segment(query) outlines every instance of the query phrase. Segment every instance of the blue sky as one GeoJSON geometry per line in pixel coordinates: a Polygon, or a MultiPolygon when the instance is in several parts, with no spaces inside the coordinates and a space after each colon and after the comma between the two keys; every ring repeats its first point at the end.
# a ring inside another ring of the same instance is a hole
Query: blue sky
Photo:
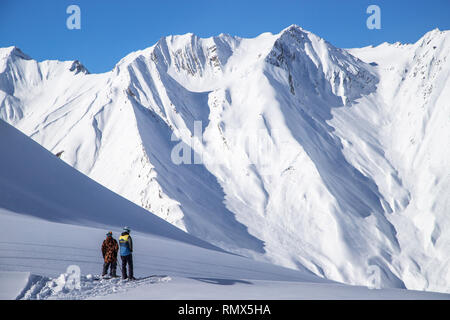
{"type": "Polygon", "coordinates": [[[15,45],[35,59],[80,60],[92,72],[102,72],[110,70],[123,57],[130,52],[153,45],[160,37],[172,34],[183,34],[189,32],[205,37],[226,33],[243,37],[254,37],[263,32],[277,33],[291,24],[296,24],[324,38],[338,47],[358,47],[385,42],[415,42],[426,32],[437,27],[442,30],[450,30],[450,0],[429,0],[425,1],[403,0],[332,0],[257,0],[199,0],[179,1],[129,0],[123,1],[111,0],[0,0],[0,47],[15,45]],[[81,30],[69,30],[66,26],[67,15],[66,8],[73,3],[81,8],[81,30]],[[381,8],[381,30],[369,30],[366,26],[366,21],[369,16],[366,12],[367,7],[373,3],[381,8]]]}

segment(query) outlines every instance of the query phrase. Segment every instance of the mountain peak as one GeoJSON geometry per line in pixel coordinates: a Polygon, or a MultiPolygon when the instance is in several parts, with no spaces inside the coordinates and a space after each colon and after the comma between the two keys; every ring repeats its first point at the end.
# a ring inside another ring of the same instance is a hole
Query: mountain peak
{"type": "Polygon", "coordinates": [[[287,31],[294,30],[306,31],[305,29],[300,26],[296,24],[291,24],[291,25],[282,30],[281,33],[283,33],[287,31]]]}
{"type": "Polygon", "coordinates": [[[439,34],[443,34],[447,31],[443,30],[442,32],[439,28],[435,28],[425,33],[424,37],[430,37],[435,36],[439,34]]]}
{"type": "Polygon", "coordinates": [[[437,28],[434,29],[425,33],[421,39],[419,39],[418,43],[421,41],[427,41],[431,40],[448,36],[450,34],[450,30],[441,30],[437,28]]]}
{"type": "Polygon", "coordinates": [[[75,72],[75,74],[81,73],[88,74],[90,73],[84,65],[78,60],[74,60],[69,70],[75,72]]]}
{"type": "Polygon", "coordinates": [[[303,37],[308,35],[312,33],[299,26],[295,24],[293,24],[284,29],[279,33],[281,38],[282,37],[285,35],[298,36],[303,37]]]}
{"type": "Polygon", "coordinates": [[[337,49],[336,47],[321,37],[297,25],[294,24],[284,29],[279,33],[277,42],[284,42],[290,45],[301,45],[307,43],[316,43],[322,45],[324,45],[330,49],[337,49]]]}
{"type": "Polygon", "coordinates": [[[11,57],[18,58],[26,60],[31,60],[31,57],[30,57],[26,54],[19,48],[15,46],[9,46],[11,47],[1,48],[0,49],[0,58],[6,58],[11,57]]]}
{"type": "MultiPolygon", "coordinates": [[[[318,36],[295,25],[292,25],[282,31],[275,42],[271,51],[266,58],[266,62],[276,67],[284,69],[288,74],[291,94],[295,94],[296,90],[306,91],[301,94],[304,96],[313,92],[317,92],[320,83],[327,83],[335,96],[341,97],[344,104],[360,96],[361,92],[368,93],[374,90],[377,81],[376,76],[369,71],[364,63],[350,54],[326,41],[318,36]],[[300,87],[297,85],[301,83],[300,87]]],[[[323,95],[328,90],[324,87],[322,87],[323,95]]]]}

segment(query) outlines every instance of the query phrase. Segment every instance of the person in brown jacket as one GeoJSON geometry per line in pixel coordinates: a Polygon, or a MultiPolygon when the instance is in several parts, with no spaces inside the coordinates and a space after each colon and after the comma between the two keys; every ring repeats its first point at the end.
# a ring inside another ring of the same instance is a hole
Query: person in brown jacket
{"type": "Polygon", "coordinates": [[[104,260],[102,276],[105,276],[110,268],[110,277],[117,277],[116,273],[117,263],[117,256],[119,247],[117,241],[112,237],[112,233],[111,231],[106,234],[106,238],[103,242],[101,249],[104,260]]]}

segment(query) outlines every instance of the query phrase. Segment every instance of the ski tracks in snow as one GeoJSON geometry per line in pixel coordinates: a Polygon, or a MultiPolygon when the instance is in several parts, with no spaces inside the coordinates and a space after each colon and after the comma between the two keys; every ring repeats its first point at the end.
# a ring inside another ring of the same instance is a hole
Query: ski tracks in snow
{"type": "Polygon", "coordinates": [[[167,282],[171,280],[170,276],[162,275],[156,275],[137,279],[132,281],[119,278],[102,278],[98,275],[81,275],[79,282],[72,282],[71,275],[67,273],[63,273],[57,278],[52,279],[36,275],[31,274],[29,278],[28,283],[16,299],[19,300],[39,300],[43,299],[58,300],[80,300],[124,292],[141,286],[167,282]]]}

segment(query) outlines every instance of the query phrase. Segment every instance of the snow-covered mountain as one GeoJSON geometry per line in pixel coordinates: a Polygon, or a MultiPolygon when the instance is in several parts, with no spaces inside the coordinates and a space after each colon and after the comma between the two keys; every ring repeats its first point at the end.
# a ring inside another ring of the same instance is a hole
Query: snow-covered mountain
{"type": "Polygon", "coordinates": [[[344,285],[320,278],[310,273],[285,268],[228,253],[188,234],[105,188],[58,159],[34,141],[0,119],[0,150],[4,151],[0,160],[0,221],[3,231],[0,235],[0,300],[11,299],[269,299],[449,299],[450,295],[397,289],[372,290],[368,288],[344,285]],[[107,231],[111,230],[116,238],[125,222],[131,226],[134,246],[134,270],[138,280],[129,282],[118,279],[102,279],[98,276],[103,264],[100,247],[107,231]],[[74,283],[72,270],[79,271],[79,281],[74,283]]]}
{"type": "Polygon", "coordinates": [[[373,268],[380,270],[381,286],[448,292],[450,281],[450,219],[448,215],[450,186],[448,142],[450,138],[450,76],[450,32],[432,30],[414,44],[385,44],[375,47],[344,50],[297,26],[292,26],[277,34],[265,33],[251,40],[222,34],[205,40],[191,34],[161,38],[153,47],[128,54],[108,73],[90,74],[80,62],[35,61],[15,47],[0,49],[0,118],[12,124],[72,166],[103,185],[189,233],[226,250],[287,267],[311,271],[325,278],[352,284],[370,284],[373,268]],[[179,158],[190,160],[192,164],[178,163],[179,158]],[[187,154],[186,144],[192,146],[193,154],[187,154]]]}
{"type": "MultiPolygon", "coordinates": [[[[0,160],[0,223],[3,229],[0,239],[0,294],[13,294],[7,298],[50,298],[55,294],[65,293],[51,286],[52,280],[62,273],[60,281],[66,279],[65,270],[70,265],[78,265],[84,279],[89,274],[99,274],[102,268],[100,247],[107,230],[112,230],[116,238],[124,224],[131,226],[135,247],[135,270],[137,275],[165,274],[171,277],[195,277],[199,279],[246,279],[319,283],[337,285],[312,275],[260,262],[228,253],[182,231],[140,207],[101,186],[63,162],[13,127],[0,120],[0,150],[4,151],[0,160]],[[6,289],[8,283],[19,291],[6,289]]],[[[114,291],[94,292],[84,292],[84,298],[115,292],[114,291]]],[[[203,297],[207,297],[207,292],[203,292],[203,297]]],[[[106,289],[115,288],[113,284],[106,289]]],[[[174,289],[171,294],[177,295],[174,289]]]]}

